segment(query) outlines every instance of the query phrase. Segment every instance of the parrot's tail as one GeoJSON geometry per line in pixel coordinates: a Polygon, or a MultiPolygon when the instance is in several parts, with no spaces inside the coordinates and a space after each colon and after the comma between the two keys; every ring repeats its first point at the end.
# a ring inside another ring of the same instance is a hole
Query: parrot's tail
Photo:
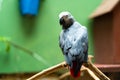
{"type": "Polygon", "coordinates": [[[73,61],[73,65],[71,69],[70,70],[71,76],[75,78],[76,78],[80,77],[81,71],[80,73],[80,69],[82,65],[82,64],[77,63],[77,61],[73,61]]]}

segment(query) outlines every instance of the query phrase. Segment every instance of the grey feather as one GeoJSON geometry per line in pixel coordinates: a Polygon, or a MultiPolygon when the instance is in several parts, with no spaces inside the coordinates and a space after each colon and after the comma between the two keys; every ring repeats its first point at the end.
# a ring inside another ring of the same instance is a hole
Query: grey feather
{"type": "Polygon", "coordinates": [[[88,37],[87,28],[81,25],[77,22],[75,21],[72,26],[71,26],[67,29],[62,30],[60,34],[59,40],[59,44],[62,51],[65,56],[65,58],[68,64],[71,65],[72,61],[75,61],[73,60],[78,59],[80,63],[83,62],[87,62],[87,58],[88,52],[87,54],[88,48],[88,37]]]}

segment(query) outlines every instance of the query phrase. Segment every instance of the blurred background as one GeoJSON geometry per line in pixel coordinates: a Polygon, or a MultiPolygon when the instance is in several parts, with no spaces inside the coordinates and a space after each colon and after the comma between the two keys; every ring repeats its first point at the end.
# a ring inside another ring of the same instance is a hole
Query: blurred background
{"type": "MultiPolygon", "coordinates": [[[[102,4],[107,5],[107,0],[101,1],[103,0],[40,0],[39,4],[38,13],[35,15],[26,15],[22,14],[20,4],[20,0],[0,0],[0,78],[3,79],[7,77],[12,76],[18,78],[22,78],[25,76],[29,77],[35,73],[39,72],[42,70],[64,61],[64,58],[58,44],[59,36],[60,30],[61,32],[61,27],[59,24],[58,16],[60,12],[65,11],[69,11],[75,18],[80,23],[88,28],[89,38],[89,54],[93,55],[94,57],[95,53],[98,53],[95,58],[94,62],[96,62],[97,66],[101,68],[98,64],[116,64],[120,63],[120,59],[119,61],[118,59],[120,54],[114,51],[116,51],[120,49],[120,45],[117,50],[113,50],[113,46],[120,44],[117,39],[118,38],[117,36],[114,40],[113,38],[113,34],[119,35],[117,34],[120,33],[120,31],[116,28],[113,30],[117,30],[117,33],[111,33],[113,28],[111,25],[110,30],[108,30],[110,25],[106,25],[109,27],[105,28],[100,26],[103,26],[104,20],[108,21],[106,24],[108,23],[112,23],[112,21],[116,18],[103,19],[103,21],[101,17],[99,20],[99,16],[112,12],[112,10],[115,11],[114,8],[115,6],[120,7],[120,5],[116,5],[119,3],[119,0],[115,0],[115,1],[110,0],[111,2],[106,8],[102,7],[99,11],[98,7],[102,4]],[[111,54],[118,57],[116,61],[117,62],[111,62],[115,60],[112,56],[111,58],[107,60],[107,58],[109,58],[109,52],[111,52],[115,52],[114,53],[110,53],[111,54]],[[107,54],[101,61],[101,58],[105,55],[98,55],[103,53],[105,50],[107,54]],[[104,46],[107,41],[109,45],[104,47],[104,46]],[[105,47],[112,46],[112,48],[107,48],[105,47]],[[113,6],[109,5],[113,3],[113,6]],[[107,34],[103,37],[101,37],[105,34],[107,34]],[[115,40],[117,40],[115,42],[111,42],[115,40]],[[107,20],[111,20],[111,22],[110,22],[107,20]],[[98,25],[98,28],[95,27],[98,25]],[[112,50],[113,51],[108,51],[110,50],[108,49],[112,50]],[[112,35],[112,40],[111,38],[112,35]]],[[[117,10],[118,13],[116,17],[119,17],[117,20],[120,20],[120,15],[120,10],[117,10]]],[[[113,16],[114,11],[112,14],[108,14],[109,16],[113,16]]],[[[118,70],[119,68],[120,71],[119,64],[117,68],[118,70]]],[[[118,27],[120,27],[120,25],[118,22],[118,27]]],[[[115,48],[119,46],[114,47],[115,48]]]]}

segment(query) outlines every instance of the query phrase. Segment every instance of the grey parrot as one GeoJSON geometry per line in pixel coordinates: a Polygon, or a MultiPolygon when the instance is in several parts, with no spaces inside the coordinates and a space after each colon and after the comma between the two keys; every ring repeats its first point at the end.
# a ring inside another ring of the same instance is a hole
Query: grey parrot
{"type": "Polygon", "coordinates": [[[83,63],[87,63],[88,55],[88,36],[87,29],[86,27],[81,25],[81,24],[77,22],[71,14],[70,12],[64,11],[66,12],[61,12],[59,15],[59,22],[62,27],[62,30],[59,37],[59,45],[65,58],[66,62],[69,66],[70,72],[73,77],[76,78],[80,76],[80,70],[83,63]]]}

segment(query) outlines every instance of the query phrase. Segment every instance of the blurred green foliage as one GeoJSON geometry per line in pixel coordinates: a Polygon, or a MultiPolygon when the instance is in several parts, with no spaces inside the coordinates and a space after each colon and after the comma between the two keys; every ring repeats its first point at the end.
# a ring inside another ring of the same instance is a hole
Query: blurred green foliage
{"type": "MultiPolygon", "coordinates": [[[[12,41],[20,46],[24,47],[32,51],[37,53],[41,57],[50,65],[48,66],[47,66],[43,64],[34,58],[27,54],[23,51],[17,49],[13,47],[8,44],[6,45],[2,42],[0,42],[0,73],[15,73],[32,72],[36,72],[40,71],[45,68],[47,68],[58,63],[65,60],[64,59],[64,58],[58,44],[58,37],[61,30],[61,28],[58,22],[58,16],[61,11],[70,11],[76,19],[79,22],[83,25],[87,27],[89,32],[89,53],[92,54],[93,54],[93,42],[92,37],[91,20],[88,19],[88,17],[99,4],[100,4],[101,0],[41,0],[41,4],[39,9],[39,13],[38,15],[34,17],[30,17],[22,16],[20,12],[19,5],[19,1],[17,0],[3,0],[0,10],[0,36],[5,36],[12,38],[12,41]],[[9,52],[9,54],[5,54],[8,52],[9,52]]],[[[6,40],[4,38],[0,38],[1,41],[2,41],[6,40]]]]}

